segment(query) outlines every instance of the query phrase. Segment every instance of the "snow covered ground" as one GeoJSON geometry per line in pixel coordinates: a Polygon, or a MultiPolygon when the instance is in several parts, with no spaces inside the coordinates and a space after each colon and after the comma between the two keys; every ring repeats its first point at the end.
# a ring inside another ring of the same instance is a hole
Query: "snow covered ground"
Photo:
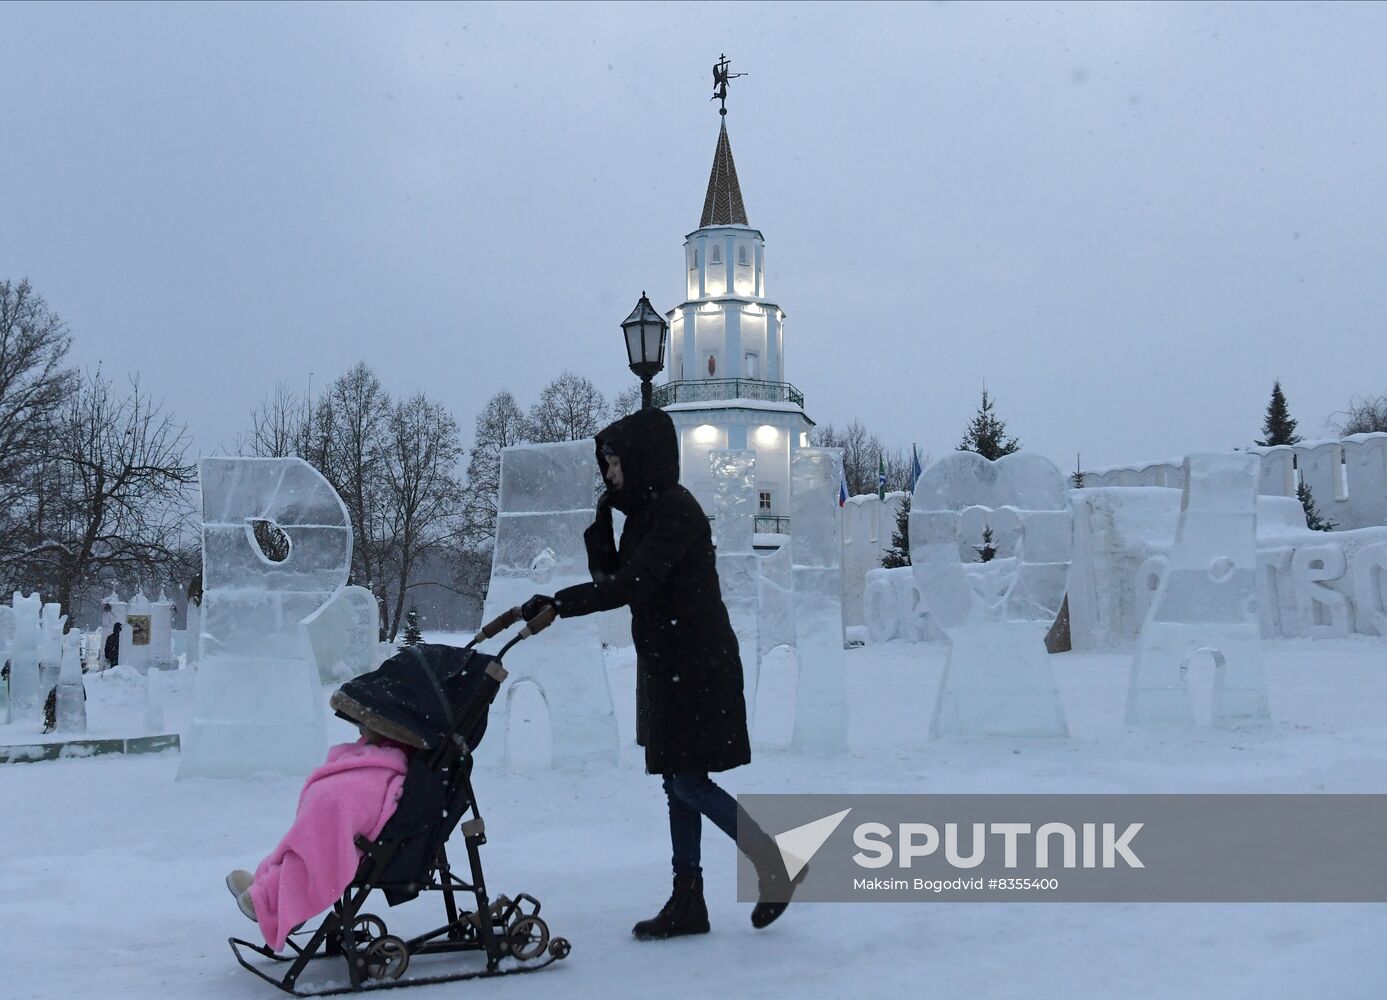
{"type": "MultiPolygon", "coordinates": [[[[735,896],[732,845],[712,830],[704,838],[712,933],[703,938],[639,944],[628,936],[631,923],[654,912],[668,893],[668,840],[658,779],[644,775],[632,734],[634,665],[630,650],[609,655],[609,674],[626,747],[620,767],[566,773],[533,766],[544,751],[533,703],[518,702],[512,735],[523,767],[478,766],[475,781],[491,839],[482,852],[492,891],[538,895],[553,931],[574,942],[570,958],[531,976],[412,989],[410,997],[823,997],[1380,998],[1387,995],[1386,905],[796,904],[773,928],[755,933],[735,896]]],[[[1271,641],[1265,645],[1274,723],[1261,730],[1177,735],[1128,732],[1121,722],[1128,655],[1067,654],[1052,658],[1074,737],[1055,741],[987,740],[927,741],[925,731],[946,652],[942,644],[895,643],[849,651],[852,755],[826,764],[787,753],[792,659],[769,663],[754,728],[763,745],[751,765],[724,776],[732,792],[1201,792],[1387,792],[1387,640],[1271,641]]],[[[279,777],[175,782],[175,753],[0,766],[4,845],[0,871],[0,997],[28,1000],[91,998],[255,998],[281,995],[237,966],[225,943],[229,934],[255,935],[221,882],[228,869],[255,866],[292,818],[300,781],[279,777]]],[[[140,679],[118,674],[88,679],[93,734],[144,735],[140,679]]],[[[437,900],[420,900],[392,911],[375,906],[396,933],[437,923],[437,900]]],[[[167,727],[181,728],[190,705],[191,674],[168,675],[167,727]]],[[[1210,674],[1195,672],[1196,702],[1206,705],[1210,674]]],[[[17,726],[0,726],[0,744],[28,741],[17,726]]],[[[349,739],[350,727],[333,719],[330,735],[349,739]]],[[[504,734],[491,731],[482,751],[495,750],[504,734]]]]}

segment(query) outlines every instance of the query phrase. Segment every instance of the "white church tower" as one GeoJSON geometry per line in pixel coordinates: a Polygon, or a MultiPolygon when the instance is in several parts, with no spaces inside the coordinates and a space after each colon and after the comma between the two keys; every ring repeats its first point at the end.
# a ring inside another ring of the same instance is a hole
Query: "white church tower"
{"type": "Polygon", "coordinates": [[[758,501],[757,532],[788,532],[790,461],[793,450],[808,444],[808,433],[813,424],[803,410],[803,394],[784,379],[784,311],[766,297],[764,278],[764,236],[749,225],[739,185],[724,116],[718,139],[699,228],[685,237],[686,300],[668,313],[670,336],[666,365],[669,381],[655,388],[653,401],[670,415],[680,436],[681,480],[708,510],[712,505],[709,450],[755,448],[758,501]]]}

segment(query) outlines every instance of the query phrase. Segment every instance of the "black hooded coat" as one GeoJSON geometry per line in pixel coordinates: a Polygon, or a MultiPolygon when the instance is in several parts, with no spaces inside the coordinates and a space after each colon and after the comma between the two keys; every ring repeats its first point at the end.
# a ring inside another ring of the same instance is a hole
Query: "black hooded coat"
{"type": "Polygon", "coordinates": [[[597,519],[584,534],[593,582],[566,588],[554,596],[561,617],[573,617],[629,605],[632,613],[632,634],[637,656],[637,741],[645,750],[648,773],[720,772],[749,762],[750,752],[739,648],[720,592],[709,521],[693,495],[678,483],[679,462],[677,434],[669,416],[659,409],[646,409],[620,419],[597,435],[598,468],[605,469],[602,452],[605,446],[620,457],[624,487],[610,493],[611,505],[626,515],[619,547],[615,544],[610,510],[599,504],[597,519]]]}

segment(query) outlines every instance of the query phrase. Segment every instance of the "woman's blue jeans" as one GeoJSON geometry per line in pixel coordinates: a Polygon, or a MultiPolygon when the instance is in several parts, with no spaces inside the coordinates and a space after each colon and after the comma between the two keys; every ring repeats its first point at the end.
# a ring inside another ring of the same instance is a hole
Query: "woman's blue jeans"
{"type": "MultiPolygon", "coordinates": [[[[668,801],[673,870],[676,875],[701,875],[701,819],[705,816],[736,843],[739,823],[749,824],[751,829],[744,829],[744,841],[757,846],[763,841],[769,842],[767,835],[739,808],[735,799],[704,772],[663,774],[663,785],[668,801]]],[[[755,862],[758,852],[748,852],[755,862]]]]}

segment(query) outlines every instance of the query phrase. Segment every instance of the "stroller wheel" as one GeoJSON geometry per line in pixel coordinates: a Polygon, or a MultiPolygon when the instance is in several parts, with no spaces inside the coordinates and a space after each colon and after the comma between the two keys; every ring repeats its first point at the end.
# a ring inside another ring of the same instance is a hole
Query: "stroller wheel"
{"type": "Polygon", "coordinates": [[[544,919],[533,916],[519,918],[507,931],[506,941],[512,955],[522,961],[528,961],[541,956],[549,945],[549,931],[544,919]]]}
{"type": "Polygon", "coordinates": [[[549,952],[552,958],[559,960],[566,958],[571,951],[571,944],[566,938],[558,937],[552,940],[549,946],[549,952]]]}
{"type": "Polygon", "coordinates": [[[365,971],[368,976],[375,979],[399,979],[407,969],[409,962],[409,953],[404,941],[393,935],[385,935],[371,942],[366,951],[365,971]]]}
{"type": "Polygon", "coordinates": [[[352,922],[352,929],[354,936],[367,942],[373,941],[386,935],[387,929],[383,920],[374,914],[361,914],[352,922]]]}

